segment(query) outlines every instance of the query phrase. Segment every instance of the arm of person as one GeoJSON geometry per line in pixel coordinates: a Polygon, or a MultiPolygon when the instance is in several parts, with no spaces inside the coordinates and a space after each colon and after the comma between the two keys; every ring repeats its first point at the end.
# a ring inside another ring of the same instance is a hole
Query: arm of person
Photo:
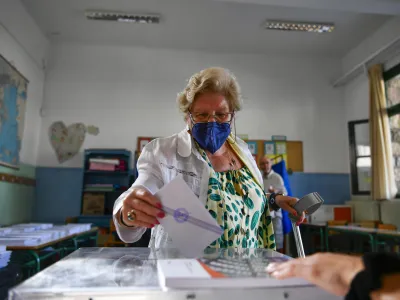
{"type": "Polygon", "coordinates": [[[118,234],[121,240],[127,243],[132,243],[138,241],[146,231],[146,227],[128,227],[121,222],[121,211],[124,201],[132,192],[136,188],[143,188],[153,194],[163,186],[163,182],[160,167],[154,154],[159,149],[155,149],[155,144],[154,141],[147,144],[144,148],[137,162],[138,177],[130,188],[122,194],[119,197],[114,203],[113,216],[114,223],[118,234]]]}
{"type": "Polygon", "coordinates": [[[400,294],[400,286],[397,281],[400,276],[400,259],[398,255],[389,253],[374,253],[366,254],[362,257],[353,256],[341,254],[323,253],[319,253],[303,258],[296,259],[280,264],[270,264],[266,270],[273,276],[279,279],[284,279],[294,277],[303,278],[329,292],[338,296],[346,296],[347,300],[371,299],[400,299],[398,298],[390,298],[400,294]]]}
{"type": "Polygon", "coordinates": [[[277,190],[285,195],[287,195],[287,191],[285,186],[283,178],[278,174],[279,176],[279,187],[278,185],[277,190]]]}

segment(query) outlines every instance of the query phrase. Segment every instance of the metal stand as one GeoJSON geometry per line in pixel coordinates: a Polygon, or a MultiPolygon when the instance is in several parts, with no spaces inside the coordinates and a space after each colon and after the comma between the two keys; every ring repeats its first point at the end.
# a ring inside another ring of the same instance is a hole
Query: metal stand
{"type": "MultiPolygon", "coordinates": [[[[316,211],[323,203],[323,199],[317,192],[306,195],[297,202],[293,208],[297,211],[297,216],[301,216],[303,212],[307,215],[310,215],[316,211]]],[[[289,216],[291,220],[297,251],[299,257],[304,258],[305,254],[301,236],[300,230],[296,223],[299,219],[299,217],[294,216],[290,214],[289,216]]]]}
{"type": "Polygon", "coordinates": [[[297,249],[298,257],[304,258],[305,256],[304,248],[303,245],[300,230],[298,226],[297,226],[295,222],[292,222],[292,226],[297,249]]]}

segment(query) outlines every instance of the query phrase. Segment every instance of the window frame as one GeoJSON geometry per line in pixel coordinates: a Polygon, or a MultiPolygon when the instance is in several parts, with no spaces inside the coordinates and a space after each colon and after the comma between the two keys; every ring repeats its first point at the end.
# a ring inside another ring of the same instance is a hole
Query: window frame
{"type": "MultiPolygon", "coordinates": [[[[369,195],[372,193],[369,191],[360,191],[358,184],[357,159],[365,157],[371,157],[371,155],[367,156],[357,156],[357,147],[356,142],[355,129],[356,125],[362,124],[369,123],[369,119],[360,119],[362,120],[349,121],[348,124],[349,144],[350,162],[350,169],[352,193],[354,195],[369,195]]],[[[386,88],[386,82],[399,75],[400,75],[400,63],[393,67],[383,73],[383,78],[386,88]]],[[[389,118],[394,116],[400,114],[400,102],[386,109],[389,118]]],[[[400,191],[399,191],[395,198],[400,198],[400,191]]]]}
{"type": "Polygon", "coordinates": [[[356,125],[365,124],[365,123],[369,124],[369,119],[363,119],[361,120],[349,121],[348,124],[349,144],[350,162],[350,171],[351,179],[352,195],[369,195],[372,193],[369,191],[360,191],[358,183],[357,160],[360,158],[371,157],[371,155],[364,155],[358,156],[357,153],[355,129],[356,125]]]}
{"type": "MultiPolygon", "coordinates": [[[[383,79],[385,83],[395,77],[399,75],[400,75],[400,63],[396,65],[383,73],[383,79]]],[[[388,117],[390,118],[391,117],[395,115],[400,114],[400,103],[397,104],[387,108],[388,117]]]]}
{"type": "MultiPolygon", "coordinates": [[[[398,64],[388,70],[384,72],[383,73],[383,78],[385,85],[385,93],[386,91],[386,82],[390,80],[399,75],[400,75],[400,63],[398,63],[398,64]]],[[[386,110],[389,118],[394,116],[400,114],[400,103],[399,103],[389,107],[388,106],[386,110]]],[[[400,189],[397,193],[398,194],[394,197],[397,199],[400,198],[400,189]]]]}

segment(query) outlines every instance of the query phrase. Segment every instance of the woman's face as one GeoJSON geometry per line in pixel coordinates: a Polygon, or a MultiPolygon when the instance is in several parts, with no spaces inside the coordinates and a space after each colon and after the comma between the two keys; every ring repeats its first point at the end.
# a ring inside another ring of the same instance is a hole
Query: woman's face
{"type": "MultiPolygon", "coordinates": [[[[213,122],[217,121],[214,116],[217,115],[221,115],[232,112],[230,109],[228,102],[223,95],[216,93],[205,93],[197,96],[193,103],[192,108],[191,106],[190,112],[196,123],[196,115],[200,119],[207,119],[207,114],[209,117],[207,122],[213,122]]],[[[188,116],[187,121],[190,129],[193,125],[190,118],[188,116]]]]}

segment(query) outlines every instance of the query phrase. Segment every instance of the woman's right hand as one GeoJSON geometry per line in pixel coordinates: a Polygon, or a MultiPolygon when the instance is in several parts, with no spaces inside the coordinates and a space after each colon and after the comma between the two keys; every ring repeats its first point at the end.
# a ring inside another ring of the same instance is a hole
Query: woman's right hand
{"type": "Polygon", "coordinates": [[[165,214],[162,210],[162,206],[159,199],[144,188],[134,188],[130,194],[123,200],[123,204],[120,212],[124,223],[129,226],[135,226],[142,227],[151,228],[160,223],[156,218],[164,218],[165,214]],[[134,220],[128,220],[128,214],[132,215],[134,220]]]}

